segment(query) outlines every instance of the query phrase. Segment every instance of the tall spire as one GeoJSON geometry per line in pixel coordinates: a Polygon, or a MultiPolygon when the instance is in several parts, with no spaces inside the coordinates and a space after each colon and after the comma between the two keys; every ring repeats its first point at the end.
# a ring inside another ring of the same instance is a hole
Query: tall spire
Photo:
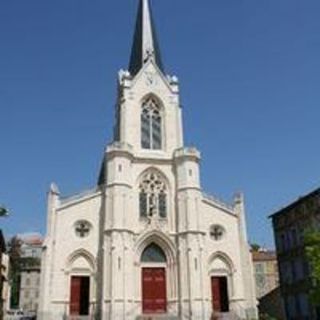
{"type": "Polygon", "coordinates": [[[140,70],[145,63],[152,57],[160,70],[164,71],[161,59],[160,49],[158,43],[154,24],[151,10],[149,0],[140,0],[138,11],[136,24],[129,66],[129,70],[132,75],[136,75],[140,70]]]}

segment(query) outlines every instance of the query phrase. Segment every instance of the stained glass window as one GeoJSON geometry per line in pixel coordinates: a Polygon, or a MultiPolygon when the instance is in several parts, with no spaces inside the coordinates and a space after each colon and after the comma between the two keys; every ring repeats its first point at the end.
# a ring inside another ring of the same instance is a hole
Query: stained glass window
{"type": "Polygon", "coordinates": [[[154,243],[152,243],[144,250],[142,254],[141,259],[142,262],[153,263],[164,263],[166,262],[166,258],[165,254],[161,248],[156,244],[154,243]]]}
{"type": "Polygon", "coordinates": [[[166,202],[166,194],[163,192],[162,191],[159,195],[158,199],[159,201],[159,216],[162,218],[166,218],[167,211],[166,202]]]}
{"type": "Polygon", "coordinates": [[[162,122],[160,109],[159,105],[154,98],[151,97],[144,102],[142,106],[141,117],[141,144],[142,148],[147,149],[153,149],[158,150],[162,148],[162,122]]]}
{"type": "Polygon", "coordinates": [[[150,129],[150,115],[147,109],[143,109],[142,113],[141,114],[141,142],[142,148],[146,149],[150,149],[151,148],[150,129]]]}
{"type": "Polygon", "coordinates": [[[142,190],[140,193],[140,216],[142,217],[146,217],[147,215],[147,194],[142,190]]]}
{"type": "Polygon", "coordinates": [[[158,172],[148,171],[142,178],[139,187],[139,208],[141,217],[153,217],[157,216],[161,218],[167,218],[167,188],[165,183],[162,177],[158,172]]]}

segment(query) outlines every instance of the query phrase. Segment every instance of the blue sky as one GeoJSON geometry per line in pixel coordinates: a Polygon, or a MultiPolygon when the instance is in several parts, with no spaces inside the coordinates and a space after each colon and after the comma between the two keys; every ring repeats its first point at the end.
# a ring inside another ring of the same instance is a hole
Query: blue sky
{"type": "MultiPolygon", "coordinates": [[[[184,115],[186,145],[196,145],[202,152],[202,186],[208,192],[229,200],[234,192],[241,190],[246,194],[248,227],[250,240],[268,246],[273,246],[273,234],[267,216],[277,209],[304,194],[320,186],[319,170],[320,156],[319,146],[320,92],[320,0],[204,0],[200,1],[176,0],[152,0],[157,29],[166,70],[179,77],[184,115]]],[[[46,193],[51,181],[55,181],[63,194],[69,195],[95,185],[105,145],[111,140],[116,92],[116,77],[118,69],[127,67],[138,0],[12,0],[0,2],[0,105],[1,115],[0,138],[1,151],[0,174],[0,202],[5,204],[13,211],[10,218],[0,220],[0,224],[7,235],[24,232],[39,231],[44,233],[46,216],[46,193]]]]}

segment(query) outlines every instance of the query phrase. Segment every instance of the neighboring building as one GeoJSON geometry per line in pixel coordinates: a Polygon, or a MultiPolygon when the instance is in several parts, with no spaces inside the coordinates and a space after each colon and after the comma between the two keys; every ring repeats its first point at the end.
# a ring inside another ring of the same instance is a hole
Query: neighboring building
{"type": "Polygon", "coordinates": [[[34,234],[24,234],[19,236],[22,242],[21,247],[21,258],[36,258],[41,259],[42,251],[43,240],[41,235],[36,233],[34,234]]]}
{"type": "Polygon", "coordinates": [[[283,304],[283,300],[281,296],[280,288],[279,286],[259,299],[259,307],[258,305],[259,311],[260,319],[266,319],[270,318],[274,320],[285,320],[286,318],[285,312],[283,304]]]}
{"type": "Polygon", "coordinates": [[[3,290],[5,279],[5,272],[3,262],[4,261],[3,257],[6,250],[5,240],[3,236],[2,230],[0,228],[0,319],[2,319],[4,308],[3,290]]]}
{"type": "Polygon", "coordinates": [[[277,257],[275,251],[272,251],[264,249],[260,249],[258,250],[252,250],[252,257],[254,268],[256,284],[256,293],[259,303],[259,313],[262,315],[268,315],[276,319],[282,320],[285,318],[284,313],[283,305],[280,293],[279,284],[279,277],[277,261],[277,257]]]}
{"type": "Polygon", "coordinates": [[[20,276],[20,282],[19,307],[27,312],[37,313],[39,304],[40,278],[42,247],[43,241],[41,235],[35,234],[28,235],[21,235],[20,238],[22,242],[21,247],[21,264],[22,268],[20,276]]]}
{"type": "Polygon", "coordinates": [[[279,284],[279,279],[277,261],[276,253],[274,251],[270,251],[262,249],[258,250],[252,252],[252,257],[254,268],[256,288],[256,295],[258,299],[264,296],[275,289],[279,284]]]}
{"type": "Polygon", "coordinates": [[[3,254],[2,259],[2,268],[3,286],[2,293],[3,309],[5,313],[10,307],[10,295],[9,276],[9,257],[7,254],[3,254]]]}
{"type": "Polygon", "coordinates": [[[305,254],[303,239],[304,231],[311,227],[320,229],[320,188],[301,198],[272,215],[272,220],[275,238],[280,275],[280,280],[281,292],[283,299],[288,320],[320,319],[320,310],[311,305],[308,297],[310,281],[310,272],[305,254]]]}
{"type": "Polygon", "coordinates": [[[200,184],[200,152],[194,148],[186,147],[183,142],[182,110],[179,99],[179,85],[177,77],[167,75],[164,71],[148,0],[140,0],[131,58],[128,70],[119,72],[115,133],[113,141],[105,150],[98,185],[93,190],[68,198],[63,198],[55,185],[51,186],[48,201],[48,219],[42,266],[40,320],[69,319],[94,317],[101,320],[135,319],[146,315],[148,319],[157,314],[174,319],[209,319],[213,313],[233,313],[237,319],[256,319],[257,313],[252,261],[247,238],[243,195],[238,195],[230,205],[204,194],[200,184]]]}
{"type": "Polygon", "coordinates": [[[40,279],[40,266],[38,267],[24,268],[21,273],[20,284],[20,300],[19,305],[22,310],[26,312],[37,313],[39,304],[40,279]]]}

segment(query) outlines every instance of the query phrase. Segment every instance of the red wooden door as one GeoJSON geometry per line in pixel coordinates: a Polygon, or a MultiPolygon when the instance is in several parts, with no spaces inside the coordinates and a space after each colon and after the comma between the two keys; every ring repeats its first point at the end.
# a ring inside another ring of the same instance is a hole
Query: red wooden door
{"type": "Polygon", "coordinates": [[[79,315],[80,311],[80,302],[81,282],[81,277],[73,276],[71,278],[71,283],[70,302],[70,315],[79,315]]]}
{"type": "Polygon", "coordinates": [[[219,312],[228,312],[229,310],[228,286],[227,281],[227,277],[213,277],[211,278],[212,298],[212,306],[214,311],[219,312]]]}
{"type": "Polygon", "coordinates": [[[220,278],[218,277],[212,277],[211,279],[212,297],[212,306],[214,311],[219,312],[221,311],[221,298],[220,291],[221,293],[220,286],[220,278]]]}
{"type": "Polygon", "coordinates": [[[166,296],[166,283],[165,268],[142,268],[142,283],[143,313],[166,313],[166,303],[167,305],[166,296]]]}
{"type": "Polygon", "coordinates": [[[89,277],[81,276],[72,276],[71,278],[70,301],[70,315],[88,315],[89,313],[89,307],[90,285],[90,279],[89,277]]]}

